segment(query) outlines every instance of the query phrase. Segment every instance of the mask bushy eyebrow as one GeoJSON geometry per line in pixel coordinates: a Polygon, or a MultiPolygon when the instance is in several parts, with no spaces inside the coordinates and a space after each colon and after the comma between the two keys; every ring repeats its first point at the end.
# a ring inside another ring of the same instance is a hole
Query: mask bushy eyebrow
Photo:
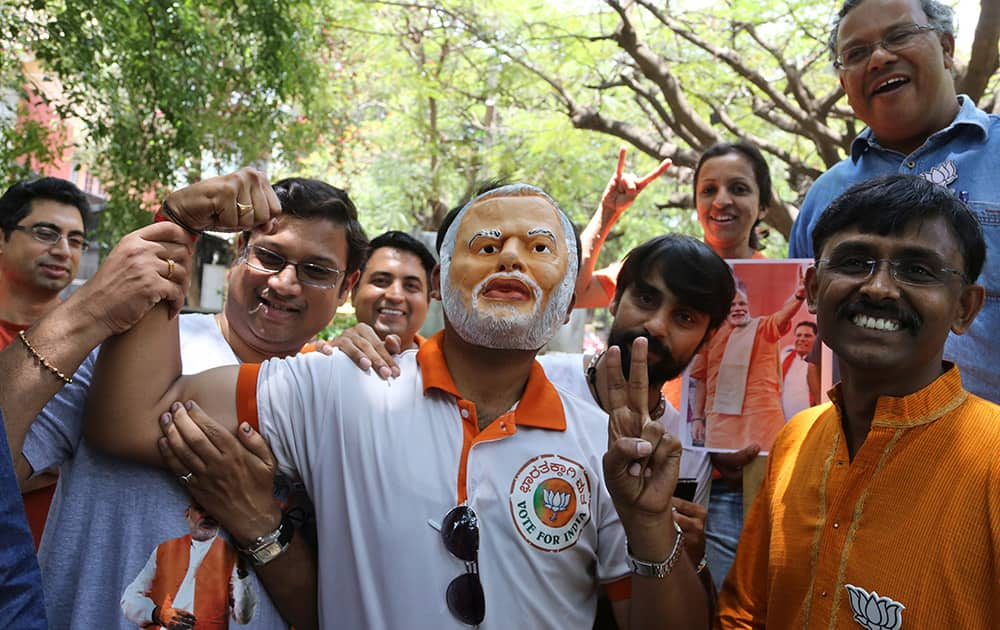
{"type": "Polygon", "coordinates": [[[502,235],[502,231],[496,228],[490,228],[477,231],[468,242],[468,247],[471,249],[475,241],[479,238],[488,238],[499,239],[502,235]]]}
{"type": "Polygon", "coordinates": [[[557,241],[555,235],[553,231],[547,228],[542,227],[534,228],[527,232],[528,237],[531,237],[538,235],[546,236],[553,241],[554,245],[557,241]]]}

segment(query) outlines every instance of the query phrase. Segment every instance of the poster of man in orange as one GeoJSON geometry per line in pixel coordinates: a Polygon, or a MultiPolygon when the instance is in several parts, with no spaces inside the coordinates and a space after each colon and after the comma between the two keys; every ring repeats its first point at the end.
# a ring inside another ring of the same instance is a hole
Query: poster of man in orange
{"type": "Polygon", "coordinates": [[[782,373],[779,351],[797,321],[809,321],[809,315],[801,308],[805,295],[803,283],[804,269],[802,261],[731,261],[738,286],[728,318],[699,353],[685,378],[693,381],[693,388],[684,387],[683,391],[690,392],[690,444],[717,451],[738,450],[756,442],[765,454],[786,420],[782,405],[782,373]]]}
{"type": "Polygon", "coordinates": [[[140,627],[169,630],[214,630],[228,628],[230,616],[237,624],[246,625],[252,618],[258,601],[248,572],[232,545],[219,536],[219,524],[197,504],[192,502],[183,515],[191,533],[161,543],[153,550],[147,563],[122,595],[121,604],[124,615],[140,627]]]}

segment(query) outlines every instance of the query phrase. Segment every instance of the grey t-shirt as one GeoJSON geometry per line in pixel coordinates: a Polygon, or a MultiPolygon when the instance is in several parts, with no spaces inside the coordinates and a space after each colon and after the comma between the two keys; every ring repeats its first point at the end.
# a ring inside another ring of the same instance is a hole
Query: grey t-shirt
{"type": "MultiPolygon", "coordinates": [[[[73,377],[73,381],[51,400],[34,422],[25,441],[23,454],[36,472],[59,465],[60,475],[39,551],[48,621],[51,629],[107,629],[136,630],[138,622],[127,619],[122,610],[123,592],[140,574],[160,544],[192,533],[185,516],[191,500],[173,474],[111,457],[92,449],[81,437],[83,414],[98,350],[93,351],[73,377]]],[[[195,373],[214,367],[239,364],[211,315],[182,315],[180,322],[181,349],[184,373],[195,373]]],[[[252,573],[251,577],[258,604],[249,624],[241,627],[249,629],[288,628],[252,573]]],[[[198,604],[198,571],[192,571],[182,582],[173,599],[193,593],[195,608],[198,604]]],[[[208,558],[199,565],[209,571],[208,558]]]]}

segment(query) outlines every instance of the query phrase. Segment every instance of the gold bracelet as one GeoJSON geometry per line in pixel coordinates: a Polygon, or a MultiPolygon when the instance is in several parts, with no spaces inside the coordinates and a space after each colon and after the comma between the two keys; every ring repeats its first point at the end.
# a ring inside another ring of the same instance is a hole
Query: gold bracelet
{"type": "Polygon", "coordinates": [[[64,383],[69,384],[73,382],[72,377],[68,377],[39,354],[37,350],[31,345],[26,336],[25,331],[19,331],[19,337],[29,352],[41,365],[61,379],[64,383]]]}

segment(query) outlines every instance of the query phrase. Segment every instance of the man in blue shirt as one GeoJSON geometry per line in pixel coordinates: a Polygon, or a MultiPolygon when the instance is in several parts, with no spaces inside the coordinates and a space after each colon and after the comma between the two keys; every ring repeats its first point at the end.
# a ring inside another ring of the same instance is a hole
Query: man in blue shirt
{"type": "Polygon", "coordinates": [[[966,335],[951,335],[945,347],[945,357],[961,365],[964,386],[975,394],[996,402],[1000,401],[1000,366],[990,358],[1000,354],[1000,339],[992,332],[1000,326],[1000,265],[990,263],[1000,245],[1000,116],[985,114],[966,95],[956,95],[953,77],[954,32],[951,9],[934,0],[846,0],[832,29],[829,45],[839,80],[856,115],[869,126],[852,143],[850,155],[821,176],[809,190],[791,232],[790,257],[813,258],[812,229],[829,203],[853,184],[889,173],[914,174],[949,188],[972,209],[982,224],[988,247],[987,260],[981,280],[987,291],[986,305],[966,335]]]}
{"type": "MultiPolygon", "coordinates": [[[[0,627],[21,630],[37,629],[44,630],[46,626],[39,569],[25,515],[18,485],[13,468],[5,431],[0,430],[0,542],[0,627]]],[[[0,413],[0,425],[2,425],[2,413],[0,413]]]]}

